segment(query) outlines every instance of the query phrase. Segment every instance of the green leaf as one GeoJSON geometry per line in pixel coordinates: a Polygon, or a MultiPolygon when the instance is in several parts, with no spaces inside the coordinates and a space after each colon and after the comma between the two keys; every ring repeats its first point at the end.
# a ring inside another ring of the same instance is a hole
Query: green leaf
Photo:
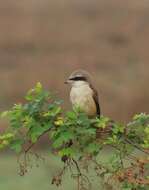
{"type": "Polygon", "coordinates": [[[7,117],[9,115],[9,111],[5,111],[1,113],[0,116],[2,118],[7,117]]]}
{"type": "Polygon", "coordinates": [[[34,91],[32,88],[31,91],[30,89],[25,97],[26,100],[31,101],[34,99],[34,95],[32,94],[34,91]]]}
{"type": "Polygon", "coordinates": [[[29,129],[35,125],[36,123],[36,122],[33,117],[32,117],[28,115],[27,114],[24,118],[23,123],[24,127],[29,129]]]}
{"type": "Polygon", "coordinates": [[[96,119],[97,125],[97,127],[102,128],[104,129],[107,125],[110,120],[109,118],[102,116],[101,117],[96,119]]]}
{"type": "Polygon", "coordinates": [[[138,124],[143,125],[148,122],[149,122],[149,115],[145,114],[146,113],[142,113],[140,114],[136,114],[133,118],[134,121],[140,123],[138,124]]]}
{"type": "Polygon", "coordinates": [[[75,153],[73,149],[69,147],[67,148],[65,148],[59,151],[59,155],[62,157],[63,156],[70,156],[71,157],[75,155],[75,153]]]}
{"type": "Polygon", "coordinates": [[[144,113],[139,113],[141,114],[136,114],[133,118],[133,120],[138,120],[143,119],[144,120],[149,119],[149,115],[148,115],[144,113]]]}
{"type": "Polygon", "coordinates": [[[83,113],[80,113],[78,116],[78,117],[76,121],[77,124],[82,126],[86,128],[89,128],[91,123],[87,115],[83,113]]]}
{"type": "Polygon", "coordinates": [[[101,145],[96,143],[90,143],[86,149],[84,150],[87,151],[89,153],[94,154],[99,153],[100,148],[101,150],[101,145]]]}
{"type": "Polygon", "coordinates": [[[11,133],[5,133],[7,134],[0,135],[0,149],[2,149],[8,146],[9,146],[13,139],[14,139],[15,135],[11,133]]]}
{"type": "Polygon", "coordinates": [[[32,142],[35,143],[37,141],[39,136],[43,134],[47,129],[45,129],[45,128],[40,126],[40,125],[37,124],[37,125],[31,128],[29,134],[30,137],[32,142]]]}
{"type": "Polygon", "coordinates": [[[71,111],[66,113],[66,117],[71,120],[73,120],[77,119],[77,116],[75,112],[71,111]]]}
{"type": "Polygon", "coordinates": [[[124,133],[124,126],[120,124],[114,123],[113,126],[112,130],[115,135],[116,133],[116,135],[124,133]]]}
{"type": "Polygon", "coordinates": [[[43,88],[40,82],[38,82],[35,87],[35,88],[32,89],[28,91],[27,95],[25,97],[26,100],[30,102],[33,102],[34,101],[39,103],[43,101],[41,100],[44,100],[49,97],[49,93],[43,89],[43,88]]]}
{"type": "Polygon", "coordinates": [[[7,134],[0,135],[0,140],[8,140],[13,139],[15,135],[12,133],[5,133],[7,134]]]}
{"type": "Polygon", "coordinates": [[[24,143],[24,141],[20,139],[16,139],[18,140],[15,140],[11,143],[10,148],[16,152],[17,153],[21,152],[23,143],[24,143]]]}
{"type": "Polygon", "coordinates": [[[64,143],[69,142],[69,140],[73,139],[74,137],[74,136],[71,132],[67,131],[61,133],[57,136],[54,136],[53,141],[53,146],[54,148],[58,148],[62,146],[64,143]]]}
{"type": "Polygon", "coordinates": [[[54,108],[51,112],[51,116],[55,116],[61,113],[61,109],[62,110],[60,106],[56,107],[54,107],[54,108]]]}

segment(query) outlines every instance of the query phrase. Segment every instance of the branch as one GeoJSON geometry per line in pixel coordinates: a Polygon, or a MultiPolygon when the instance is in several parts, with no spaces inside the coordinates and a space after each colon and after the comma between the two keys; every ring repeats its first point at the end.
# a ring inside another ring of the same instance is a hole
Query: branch
{"type": "MultiPolygon", "coordinates": [[[[31,143],[29,147],[26,147],[28,148],[24,150],[25,154],[31,150],[31,148],[37,143],[31,143]]],[[[48,129],[40,135],[37,139],[37,141],[48,132],[52,129],[48,129]]]]}
{"type": "Polygon", "coordinates": [[[72,160],[76,166],[79,176],[83,175],[82,174],[78,164],[76,160],[72,158],[72,160]]]}
{"type": "Polygon", "coordinates": [[[130,140],[125,138],[124,141],[129,144],[133,146],[137,149],[144,153],[149,155],[149,152],[144,150],[144,149],[135,144],[131,141],[130,140]]]}

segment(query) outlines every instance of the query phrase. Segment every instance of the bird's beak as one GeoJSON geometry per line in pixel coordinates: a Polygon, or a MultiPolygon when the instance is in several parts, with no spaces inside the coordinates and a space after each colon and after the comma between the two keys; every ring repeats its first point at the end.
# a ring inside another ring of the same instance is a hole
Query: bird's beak
{"type": "Polygon", "coordinates": [[[69,79],[64,82],[66,84],[71,84],[72,82],[73,81],[69,79]]]}

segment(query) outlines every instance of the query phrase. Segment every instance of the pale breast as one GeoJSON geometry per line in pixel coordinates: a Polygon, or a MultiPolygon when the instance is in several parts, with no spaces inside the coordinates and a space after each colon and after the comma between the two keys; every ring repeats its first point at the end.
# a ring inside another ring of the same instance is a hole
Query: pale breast
{"type": "Polygon", "coordinates": [[[82,111],[84,111],[87,115],[92,116],[96,115],[97,110],[96,109],[96,105],[93,98],[93,92],[91,88],[87,85],[81,85],[83,86],[73,87],[72,88],[70,94],[70,99],[73,105],[79,106],[82,111]]]}

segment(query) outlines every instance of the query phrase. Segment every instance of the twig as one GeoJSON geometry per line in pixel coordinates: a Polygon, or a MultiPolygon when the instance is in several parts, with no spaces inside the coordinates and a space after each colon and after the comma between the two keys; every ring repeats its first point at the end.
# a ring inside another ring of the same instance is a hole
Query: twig
{"type": "Polygon", "coordinates": [[[82,174],[78,164],[76,160],[72,158],[72,160],[76,166],[78,173],[81,177],[82,174]]]}
{"type": "Polygon", "coordinates": [[[149,154],[149,152],[146,151],[137,145],[133,143],[133,142],[128,139],[125,138],[124,141],[129,144],[133,146],[137,149],[146,154],[149,154]]]}
{"type": "MultiPolygon", "coordinates": [[[[26,147],[28,148],[24,150],[25,154],[30,151],[30,149],[37,143],[31,143],[29,147],[26,147]]],[[[52,129],[47,129],[45,132],[40,135],[37,139],[37,141],[44,135],[52,129]]]]}
{"type": "Polygon", "coordinates": [[[78,172],[77,181],[78,186],[78,190],[80,190],[80,187],[84,187],[82,189],[84,188],[85,190],[83,182],[85,182],[85,180],[88,184],[88,189],[91,189],[91,183],[89,179],[86,175],[82,174],[82,173],[79,166],[77,162],[73,157],[72,160],[74,164],[75,164],[78,172]]]}

